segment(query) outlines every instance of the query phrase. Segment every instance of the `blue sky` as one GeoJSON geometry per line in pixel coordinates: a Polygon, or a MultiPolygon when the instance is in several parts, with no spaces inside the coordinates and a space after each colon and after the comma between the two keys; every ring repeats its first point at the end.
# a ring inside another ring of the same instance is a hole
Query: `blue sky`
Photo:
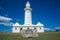
{"type": "MultiPolygon", "coordinates": [[[[60,27],[60,0],[0,0],[0,16],[9,17],[7,18],[12,18],[13,20],[9,22],[15,23],[17,20],[18,19],[20,20],[18,21],[20,24],[24,24],[24,9],[27,1],[29,1],[31,5],[32,11],[32,22],[33,24],[37,24],[38,22],[42,22],[40,23],[44,24],[45,29],[46,28],[49,28],[54,29],[56,27],[60,27]]],[[[5,26],[1,24],[0,25],[0,31],[2,32],[3,31],[7,31],[5,30],[11,31],[11,29],[12,27],[5,26]]]]}

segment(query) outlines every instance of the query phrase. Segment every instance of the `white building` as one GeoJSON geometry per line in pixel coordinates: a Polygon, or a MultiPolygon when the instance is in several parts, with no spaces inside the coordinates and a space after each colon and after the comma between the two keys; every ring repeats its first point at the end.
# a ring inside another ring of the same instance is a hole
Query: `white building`
{"type": "Polygon", "coordinates": [[[29,29],[36,29],[38,33],[39,32],[44,32],[44,25],[39,22],[37,23],[39,24],[33,25],[32,22],[32,18],[31,14],[32,8],[30,8],[30,3],[28,1],[26,4],[26,8],[24,8],[25,14],[25,18],[24,25],[20,25],[17,21],[15,24],[13,24],[12,32],[15,33],[20,33],[22,31],[20,30],[29,29]]]}

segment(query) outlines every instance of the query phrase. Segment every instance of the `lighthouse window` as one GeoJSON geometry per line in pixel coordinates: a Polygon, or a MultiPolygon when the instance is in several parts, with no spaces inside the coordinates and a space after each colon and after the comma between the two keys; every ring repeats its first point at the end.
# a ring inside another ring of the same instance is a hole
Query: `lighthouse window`
{"type": "Polygon", "coordinates": [[[28,28],[29,30],[29,27],[28,28]]]}
{"type": "Polygon", "coordinates": [[[22,29],[23,28],[19,29],[22,30],[22,29]]]}
{"type": "Polygon", "coordinates": [[[15,30],[17,30],[17,27],[15,27],[15,30]]]}
{"type": "Polygon", "coordinates": [[[41,30],[41,27],[40,28],[41,30]]]}
{"type": "Polygon", "coordinates": [[[36,29],[35,27],[34,29],[36,29]]]}

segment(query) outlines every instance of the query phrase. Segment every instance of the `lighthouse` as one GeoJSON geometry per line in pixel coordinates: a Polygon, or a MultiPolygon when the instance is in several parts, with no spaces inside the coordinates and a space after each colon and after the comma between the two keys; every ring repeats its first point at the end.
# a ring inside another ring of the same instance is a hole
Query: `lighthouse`
{"type": "Polygon", "coordinates": [[[12,33],[19,33],[23,30],[31,29],[32,30],[37,30],[38,34],[40,32],[44,32],[44,25],[42,23],[38,22],[38,23],[34,25],[33,23],[32,25],[32,16],[31,11],[32,13],[32,7],[31,9],[30,4],[31,3],[27,2],[25,8],[24,9],[25,13],[24,20],[24,24],[22,25],[18,23],[20,22],[15,22],[17,23],[13,24],[12,33]]]}
{"type": "Polygon", "coordinates": [[[32,18],[31,14],[32,8],[30,7],[30,3],[28,1],[26,4],[26,8],[24,8],[25,14],[25,19],[24,24],[27,25],[32,25],[32,18]]]}

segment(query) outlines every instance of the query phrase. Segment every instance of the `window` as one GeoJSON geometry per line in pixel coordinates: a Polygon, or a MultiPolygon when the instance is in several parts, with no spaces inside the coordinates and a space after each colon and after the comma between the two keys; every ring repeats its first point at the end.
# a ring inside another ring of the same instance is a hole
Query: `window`
{"type": "Polygon", "coordinates": [[[35,27],[34,29],[36,29],[35,27]]]}
{"type": "Polygon", "coordinates": [[[29,30],[29,27],[28,28],[29,30]]]}
{"type": "Polygon", "coordinates": [[[17,27],[15,27],[15,30],[17,30],[17,27]]]}
{"type": "Polygon", "coordinates": [[[19,29],[22,30],[22,29],[23,28],[19,29]]]}
{"type": "Polygon", "coordinates": [[[41,30],[41,27],[40,28],[41,30]]]}

